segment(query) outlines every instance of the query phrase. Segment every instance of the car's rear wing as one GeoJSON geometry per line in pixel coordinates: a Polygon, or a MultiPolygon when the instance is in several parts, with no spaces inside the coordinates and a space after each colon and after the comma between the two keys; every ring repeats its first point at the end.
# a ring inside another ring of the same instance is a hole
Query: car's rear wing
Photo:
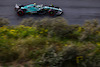
{"type": "Polygon", "coordinates": [[[19,9],[20,8],[17,3],[15,6],[16,9],[19,9]]]}

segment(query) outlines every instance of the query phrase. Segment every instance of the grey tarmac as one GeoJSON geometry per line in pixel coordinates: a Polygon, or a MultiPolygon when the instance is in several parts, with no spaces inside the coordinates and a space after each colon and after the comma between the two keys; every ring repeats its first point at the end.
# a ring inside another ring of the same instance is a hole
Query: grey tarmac
{"type": "Polygon", "coordinates": [[[44,17],[54,18],[55,17],[51,17],[46,15],[40,15],[42,16],[36,15],[27,15],[20,17],[17,15],[14,9],[15,4],[24,4],[22,5],[30,4],[36,2],[38,4],[43,4],[48,5],[52,4],[59,7],[63,9],[64,14],[61,16],[64,17],[67,21],[68,19],[68,24],[77,24],[81,25],[84,24],[85,19],[86,20],[98,19],[100,22],[100,0],[0,0],[0,17],[7,18],[10,20],[12,26],[13,25],[18,25],[20,22],[21,21],[25,18],[29,18],[32,17],[38,20],[39,19],[43,18],[44,17]]]}

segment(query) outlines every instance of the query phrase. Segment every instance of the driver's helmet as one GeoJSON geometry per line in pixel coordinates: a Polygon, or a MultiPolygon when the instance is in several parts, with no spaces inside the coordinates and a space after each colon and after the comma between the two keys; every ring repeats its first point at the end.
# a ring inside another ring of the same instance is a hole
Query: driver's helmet
{"type": "Polygon", "coordinates": [[[54,6],[52,3],[51,6],[54,6]]]}
{"type": "Polygon", "coordinates": [[[36,5],[36,3],[33,4],[36,5]]]}
{"type": "Polygon", "coordinates": [[[53,3],[52,5],[51,3],[50,7],[54,7],[53,3]]]}

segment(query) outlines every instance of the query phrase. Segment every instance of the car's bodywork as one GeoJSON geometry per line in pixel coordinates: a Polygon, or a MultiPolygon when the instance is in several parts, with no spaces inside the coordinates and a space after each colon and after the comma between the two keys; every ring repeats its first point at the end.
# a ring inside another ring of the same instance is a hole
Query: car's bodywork
{"type": "Polygon", "coordinates": [[[35,14],[33,13],[44,14],[48,13],[52,16],[57,15],[61,15],[63,13],[62,9],[58,8],[60,7],[49,6],[45,6],[41,4],[41,5],[32,4],[28,5],[25,6],[21,5],[20,6],[16,4],[15,8],[19,16],[20,15],[21,16],[25,14],[26,13],[28,13],[35,14]]]}

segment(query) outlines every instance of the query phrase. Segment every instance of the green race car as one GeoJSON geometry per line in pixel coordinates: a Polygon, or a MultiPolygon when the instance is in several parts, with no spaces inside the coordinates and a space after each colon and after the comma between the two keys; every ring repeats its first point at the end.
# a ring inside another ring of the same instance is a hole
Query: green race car
{"type": "Polygon", "coordinates": [[[25,5],[20,5],[16,4],[15,6],[15,10],[16,10],[18,15],[20,16],[24,16],[22,15],[29,13],[34,14],[35,13],[40,14],[44,14],[48,13],[50,16],[61,15],[63,13],[62,9],[58,7],[54,7],[53,5],[49,6],[44,5],[46,6],[42,5],[44,4],[38,5],[37,6],[35,2],[34,4],[27,5],[23,6],[25,5]]]}

